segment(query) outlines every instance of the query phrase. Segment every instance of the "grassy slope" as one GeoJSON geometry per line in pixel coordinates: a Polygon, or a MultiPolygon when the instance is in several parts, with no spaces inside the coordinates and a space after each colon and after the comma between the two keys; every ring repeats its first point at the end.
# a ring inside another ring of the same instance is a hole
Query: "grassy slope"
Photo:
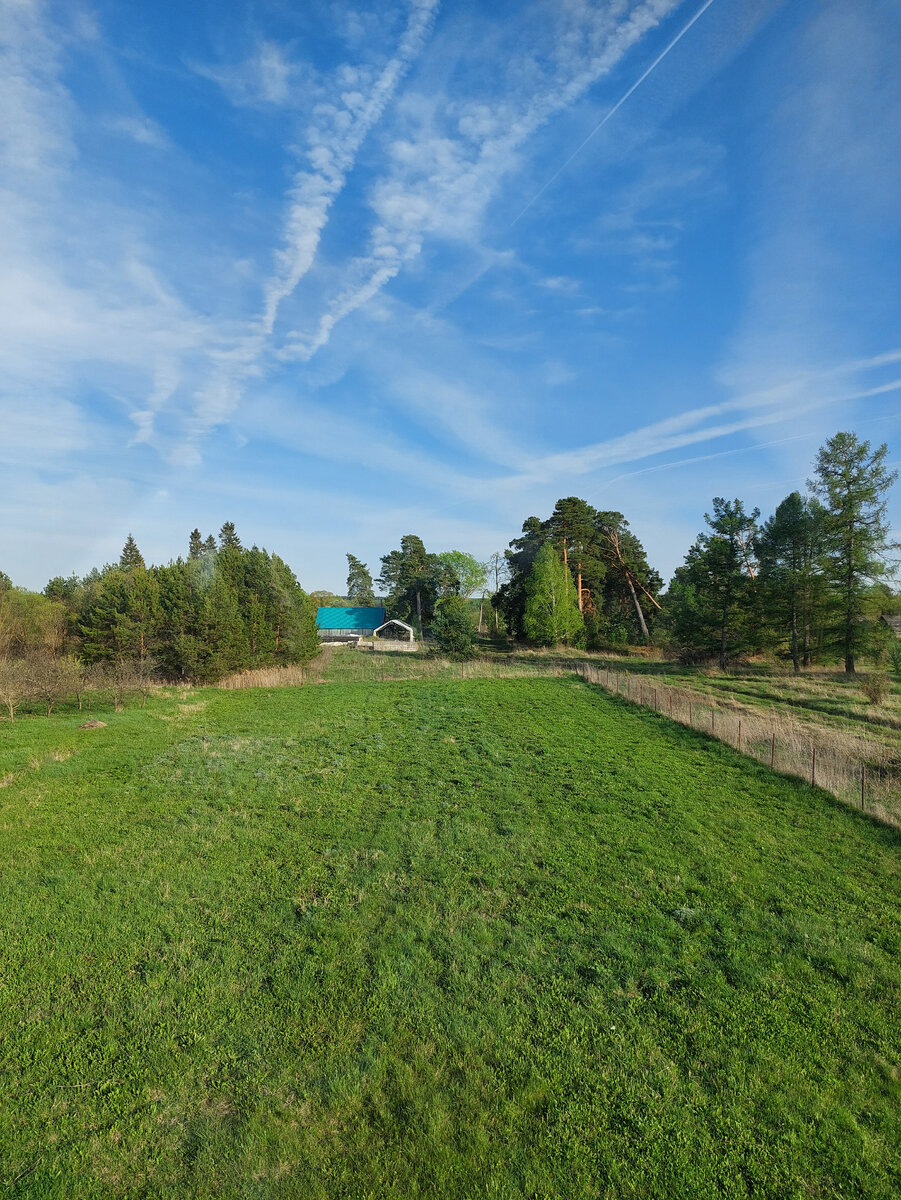
{"type": "Polygon", "coordinates": [[[19,1196],[567,1196],[896,1196],[901,1189],[899,836],[811,790],[753,768],[726,749],[569,680],[351,684],[268,692],[206,692],[152,699],[149,709],[102,715],[108,728],[78,732],[79,717],[22,721],[0,733],[0,775],[18,774],[0,794],[0,1095],[0,1191],[19,1196]]]}

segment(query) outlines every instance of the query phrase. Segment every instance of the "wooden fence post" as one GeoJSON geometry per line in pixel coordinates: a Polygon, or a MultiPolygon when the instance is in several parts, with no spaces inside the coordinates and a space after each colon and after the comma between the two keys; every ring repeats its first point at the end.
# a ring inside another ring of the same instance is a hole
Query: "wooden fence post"
{"type": "Polygon", "coordinates": [[[742,746],[742,721],[739,717],[738,724],[738,751],[741,752],[742,746]]]}
{"type": "Polygon", "coordinates": [[[862,763],[861,770],[861,809],[865,810],[865,797],[866,775],[866,765],[862,763]]]}
{"type": "Polygon", "coordinates": [[[657,690],[654,686],[653,693],[653,706],[656,711],[658,709],[657,690]]]}

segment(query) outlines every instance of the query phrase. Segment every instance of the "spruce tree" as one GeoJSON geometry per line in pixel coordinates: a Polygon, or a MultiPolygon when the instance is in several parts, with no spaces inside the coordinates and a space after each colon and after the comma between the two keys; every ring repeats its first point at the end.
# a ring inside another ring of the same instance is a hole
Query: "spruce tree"
{"type": "Polygon", "coordinates": [[[202,557],[204,552],[204,543],[199,528],[195,528],[189,535],[189,549],[188,556],[190,560],[196,560],[202,557]]]}
{"type": "Polygon", "coordinates": [[[684,648],[717,654],[720,669],[725,670],[730,656],[756,647],[755,542],[759,509],[747,514],[740,499],[729,501],[717,496],[713,501],[713,515],[704,514],[710,530],[700,534],[686,556],[685,565],[677,569],[668,593],[668,607],[674,634],[684,648]]]}
{"type": "Polygon", "coordinates": [[[120,556],[119,565],[119,569],[125,571],[130,571],[136,569],[145,569],[145,562],[131,533],[129,533],[120,556]]]}
{"type": "Polygon", "coordinates": [[[857,654],[865,647],[867,629],[864,621],[866,589],[890,573],[889,555],[899,547],[890,540],[890,528],[886,519],[886,496],[899,474],[886,468],[887,447],[885,443],[872,451],[870,441],[861,442],[853,432],[839,432],[827,441],[817,454],[814,477],[807,483],[824,505],[825,558],[824,566],[835,600],[833,632],[844,659],[845,672],[854,674],[857,654]]]}
{"type": "Polygon", "coordinates": [[[219,547],[223,550],[231,549],[240,550],[242,547],[240,539],[237,534],[235,526],[233,522],[228,521],[222,524],[219,535],[219,547]]]}
{"type": "Polygon", "coordinates": [[[797,490],[784,499],[763,526],[757,539],[757,550],[760,567],[759,578],[762,612],[768,631],[768,639],[777,647],[786,647],[796,673],[810,665],[817,628],[821,618],[824,580],[820,568],[823,546],[823,510],[816,500],[805,498],[797,490]]]}
{"type": "Polygon", "coordinates": [[[206,557],[215,555],[217,551],[216,541],[213,535],[209,534],[203,544],[203,556],[206,557]]]}

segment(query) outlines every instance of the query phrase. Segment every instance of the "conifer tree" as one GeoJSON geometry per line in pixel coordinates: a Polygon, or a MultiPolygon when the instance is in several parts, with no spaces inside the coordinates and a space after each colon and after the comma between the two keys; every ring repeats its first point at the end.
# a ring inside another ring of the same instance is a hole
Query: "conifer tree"
{"type": "Polygon", "coordinates": [[[348,572],[346,585],[348,602],[352,605],[361,606],[375,606],[375,599],[372,576],[368,569],[367,565],[349,552],[346,556],[348,565],[348,572]]]}
{"type": "Polygon", "coordinates": [[[210,533],[203,544],[203,556],[214,556],[217,551],[216,541],[213,535],[210,533]]]}
{"type": "Polygon", "coordinates": [[[761,528],[757,541],[761,603],[770,639],[778,646],[787,647],[795,672],[810,665],[816,630],[822,610],[824,581],[820,566],[823,547],[823,510],[816,500],[806,498],[796,491],[787,496],[761,528]]]}
{"type": "Polygon", "coordinates": [[[240,539],[237,534],[235,526],[233,522],[228,521],[222,524],[219,535],[219,549],[224,550],[232,549],[239,550],[242,548],[240,539]]]}
{"type": "Polygon", "coordinates": [[[145,565],[144,560],[131,533],[129,533],[120,556],[119,565],[119,569],[123,571],[129,571],[137,569],[145,569],[145,565]]]}
{"type": "Polygon", "coordinates": [[[886,518],[886,496],[899,474],[886,468],[887,447],[885,443],[872,451],[870,441],[860,441],[853,432],[838,432],[818,451],[814,476],[808,483],[814,493],[824,504],[825,568],[835,599],[833,631],[844,658],[845,672],[854,674],[856,655],[864,648],[867,632],[864,620],[865,598],[868,587],[890,573],[889,555],[899,547],[890,540],[890,530],[886,518]]]}
{"type": "Polygon", "coordinates": [[[677,569],[668,593],[668,606],[675,635],[683,647],[717,654],[720,669],[725,670],[730,656],[755,647],[756,633],[755,592],[756,562],[753,558],[759,509],[747,514],[741,501],[714,497],[713,515],[704,514],[710,530],[700,534],[686,556],[685,565],[677,569]]]}
{"type": "Polygon", "coordinates": [[[196,560],[202,557],[204,552],[204,543],[199,528],[195,528],[189,535],[189,549],[188,556],[190,560],[196,560]]]}

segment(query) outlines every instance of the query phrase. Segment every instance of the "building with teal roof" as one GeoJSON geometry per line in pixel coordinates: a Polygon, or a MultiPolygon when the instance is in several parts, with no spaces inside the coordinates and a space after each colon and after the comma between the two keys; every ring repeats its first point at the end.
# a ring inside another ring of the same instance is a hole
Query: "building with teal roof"
{"type": "Polygon", "coordinates": [[[377,629],[386,622],[386,610],[382,607],[374,606],[356,607],[322,606],[317,609],[316,621],[320,640],[329,641],[355,640],[364,637],[371,637],[377,629]]]}

